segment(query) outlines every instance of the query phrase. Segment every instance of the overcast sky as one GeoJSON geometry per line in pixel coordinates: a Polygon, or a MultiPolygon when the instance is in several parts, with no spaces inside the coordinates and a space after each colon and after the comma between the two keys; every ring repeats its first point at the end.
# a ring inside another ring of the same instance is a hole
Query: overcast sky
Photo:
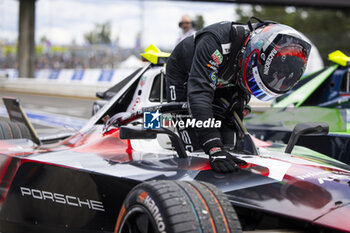
{"type": "MultiPolygon", "coordinates": [[[[225,20],[235,20],[235,5],[231,3],[212,3],[160,1],[148,1],[142,2],[134,0],[68,0],[38,0],[36,4],[36,40],[38,41],[44,34],[54,44],[70,44],[74,39],[79,45],[84,43],[83,34],[93,29],[96,23],[103,23],[109,20],[112,24],[112,39],[119,37],[120,46],[127,47],[133,47],[135,44],[136,36],[142,25],[143,29],[143,39],[142,43],[143,47],[153,42],[160,47],[173,47],[180,30],[177,25],[180,19],[183,14],[189,14],[190,16],[203,15],[206,25],[225,20]],[[143,22],[141,19],[143,14],[143,22]]],[[[18,0],[0,0],[0,38],[11,41],[15,41],[17,37],[18,21],[18,0]]]]}

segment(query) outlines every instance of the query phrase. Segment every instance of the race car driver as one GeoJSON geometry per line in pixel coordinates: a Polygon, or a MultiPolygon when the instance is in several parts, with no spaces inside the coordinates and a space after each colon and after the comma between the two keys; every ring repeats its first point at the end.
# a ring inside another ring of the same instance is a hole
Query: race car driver
{"type": "MultiPolygon", "coordinates": [[[[263,101],[268,101],[289,91],[299,80],[305,69],[311,47],[302,37],[300,33],[288,26],[269,21],[262,21],[252,16],[247,25],[238,24],[231,22],[220,22],[204,28],[193,35],[185,39],[175,47],[168,61],[166,69],[166,84],[167,102],[173,102],[188,101],[192,118],[202,121],[214,118],[213,104],[219,100],[229,106],[235,101],[236,105],[234,109],[241,118],[244,118],[242,113],[244,106],[250,101],[250,94],[263,101]],[[258,23],[250,23],[253,17],[258,23]]],[[[187,128],[179,129],[180,135],[187,149],[191,151],[202,148],[208,154],[211,167],[217,172],[231,172],[238,168],[237,163],[246,163],[225,151],[224,144],[231,143],[224,140],[234,137],[227,137],[228,131],[224,121],[221,129],[211,128],[187,128]]]]}

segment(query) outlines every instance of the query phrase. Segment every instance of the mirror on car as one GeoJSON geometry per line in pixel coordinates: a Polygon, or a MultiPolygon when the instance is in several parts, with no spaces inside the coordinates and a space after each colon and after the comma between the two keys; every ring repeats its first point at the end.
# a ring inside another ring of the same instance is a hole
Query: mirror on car
{"type": "Polygon", "coordinates": [[[323,135],[327,135],[329,131],[329,125],[326,123],[298,123],[294,128],[285,151],[285,153],[291,153],[300,136],[303,135],[310,135],[314,136],[323,135]]]}
{"type": "Polygon", "coordinates": [[[184,146],[181,140],[178,135],[171,131],[171,130],[163,128],[153,129],[145,129],[139,126],[121,126],[120,129],[120,138],[123,139],[155,139],[157,136],[157,134],[168,134],[171,139],[173,145],[177,153],[180,158],[187,158],[187,154],[185,150],[184,146]]]}

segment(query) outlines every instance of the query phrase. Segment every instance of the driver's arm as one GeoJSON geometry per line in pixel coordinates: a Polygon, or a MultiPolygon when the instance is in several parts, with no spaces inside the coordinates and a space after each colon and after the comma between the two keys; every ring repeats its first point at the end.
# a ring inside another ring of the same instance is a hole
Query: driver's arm
{"type": "MultiPolygon", "coordinates": [[[[222,54],[222,50],[220,45],[211,34],[203,34],[196,42],[194,57],[188,80],[188,100],[193,118],[204,121],[214,117],[213,112],[212,105],[214,98],[214,93],[216,86],[216,71],[220,64],[216,63],[212,56],[216,52],[222,54]],[[216,65],[216,67],[212,64],[216,65]]],[[[199,142],[206,153],[209,154],[209,150],[214,147],[223,147],[219,131],[214,128],[197,128],[196,131],[199,137],[199,142]]]]}
{"type": "MultiPolygon", "coordinates": [[[[193,118],[204,121],[214,117],[212,104],[214,99],[214,93],[216,86],[216,71],[222,61],[222,52],[221,45],[217,43],[211,34],[206,35],[202,35],[202,37],[197,40],[194,57],[188,80],[188,100],[193,118]],[[215,66],[215,59],[217,64],[215,66]]],[[[199,138],[199,142],[206,153],[209,154],[209,162],[214,171],[219,172],[231,172],[237,169],[238,167],[236,163],[244,164],[244,161],[234,157],[225,150],[218,130],[214,128],[195,128],[199,138]]]]}

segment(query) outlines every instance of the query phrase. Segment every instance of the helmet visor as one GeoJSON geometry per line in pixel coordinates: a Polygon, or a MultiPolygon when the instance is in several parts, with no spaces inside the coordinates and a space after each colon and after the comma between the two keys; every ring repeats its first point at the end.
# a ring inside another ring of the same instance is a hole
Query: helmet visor
{"type": "Polygon", "coordinates": [[[278,34],[273,38],[269,39],[271,43],[267,43],[268,47],[263,50],[264,53],[261,56],[261,67],[260,73],[265,86],[273,92],[281,94],[285,93],[293,87],[297,83],[304,72],[311,47],[308,43],[303,40],[293,36],[284,34],[278,34]]]}

